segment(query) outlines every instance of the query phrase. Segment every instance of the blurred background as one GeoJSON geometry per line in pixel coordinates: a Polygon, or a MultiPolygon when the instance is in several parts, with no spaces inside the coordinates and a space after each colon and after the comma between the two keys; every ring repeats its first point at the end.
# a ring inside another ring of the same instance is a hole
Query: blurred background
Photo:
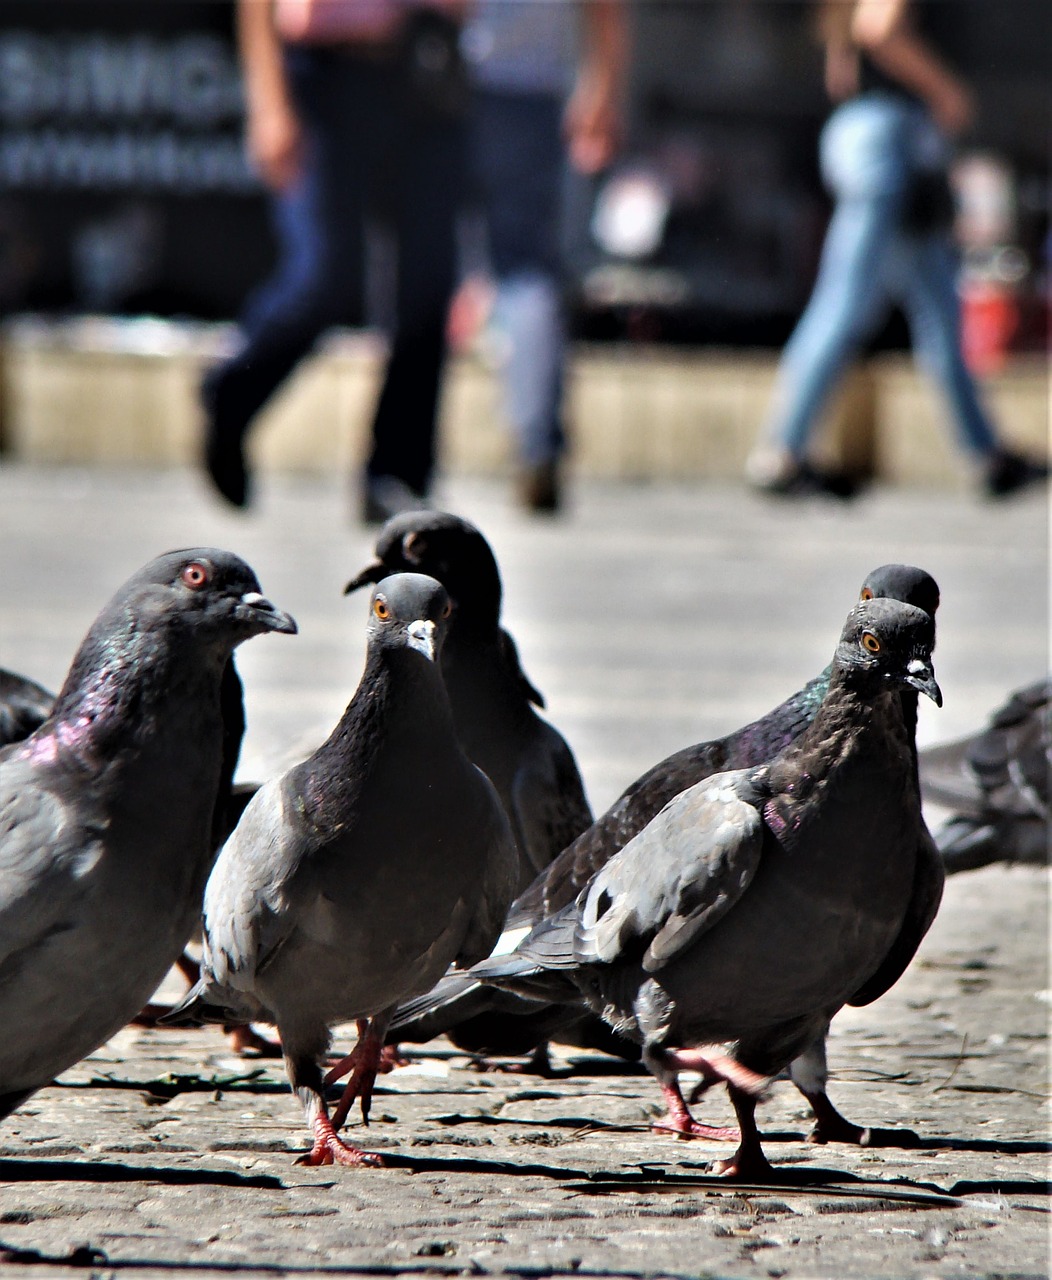
{"type": "MultiPolygon", "coordinates": [[[[243,102],[230,2],[218,0],[0,0],[0,315],[4,369],[0,438],[8,451],[28,459],[179,462],[195,456],[195,386],[201,366],[223,350],[227,325],[274,261],[263,189],[245,160],[242,142],[243,102]],[[106,440],[67,420],[83,417],[108,371],[106,440]],[[150,423],[122,424],[119,400],[150,423]],[[82,386],[83,358],[93,359],[93,387],[82,386]]],[[[818,175],[816,143],[827,109],[811,6],[796,0],[639,0],[630,8],[634,35],[626,147],[610,171],[575,190],[566,229],[574,337],[581,343],[568,390],[580,472],[617,477],[738,475],[769,390],[772,362],[808,298],[829,209],[818,175]],[[665,423],[665,442],[643,447],[636,426],[657,416],[665,423]],[[606,425],[602,442],[591,439],[587,422],[601,412],[606,425]]],[[[978,93],[979,112],[954,165],[966,353],[973,371],[993,380],[990,394],[1010,436],[1043,444],[1049,307],[1049,77],[1052,7],[1043,0],[946,0],[959,15],[952,57],[978,93]]],[[[892,358],[857,375],[832,411],[819,451],[894,481],[964,483],[942,424],[911,444],[888,425],[896,416],[935,421],[906,361],[893,358],[909,344],[901,317],[893,314],[871,346],[892,358]]],[[[260,434],[263,466],[326,467],[353,459],[374,380],[377,314],[365,297],[362,331],[327,341],[328,364],[303,370],[269,416],[284,423],[260,434]],[[328,424],[316,426],[321,399],[333,402],[328,424]]],[[[447,468],[498,472],[507,461],[507,442],[490,425],[500,414],[481,343],[467,342],[448,379],[442,431],[447,468]]],[[[470,217],[465,228],[465,271],[472,261],[470,217]]]]}

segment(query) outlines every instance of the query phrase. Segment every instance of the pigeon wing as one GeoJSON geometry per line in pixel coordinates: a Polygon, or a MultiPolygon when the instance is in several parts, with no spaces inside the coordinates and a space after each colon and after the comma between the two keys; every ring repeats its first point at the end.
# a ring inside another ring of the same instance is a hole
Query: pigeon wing
{"type": "Polygon", "coordinates": [[[597,876],[581,901],[574,950],[580,962],[612,963],[638,951],[644,970],[652,973],[667,964],[712,926],[737,902],[754,876],[763,846],[763,823],[758,809],[739,795],[738,783],[752,772],[716,774],[675,797],[597,876]]]}
{"type": "Polygon", "coordinates": [[[484,804],[484,816],[481,821],[482,830],[488,832],[487,853],[479,897],[456,960],[458,966],[467,967],[485,959],[491,952],[501,934],[508,908],[513,897],[518,877],[519,857],[510,826],[496,791],[484,773],[475,768],[484,804]]]}
{"type": "Polygon", "coordinates": [[[925,827],[918,843],[912,896],[899,933],[876,973],[846,1003],[856,1007],[867,1005],[881,996],[897,982],[911,961],[935,917],[941,900],[945,878],[945,870],[942,856],[925,827]]]}
{"type": "Polygon", "coordinates": [[[208,968],[216,985],[249,992],[255,974],[265,967],[295,927],[302,869],[310,851],[310,842],[286,776],[264,785],[255,793],[218,859],[206,888],[204,917],[208,968]]]}
{"type": "Polygon", "coordinates": [[[98,841],[83,839],[61,799],[52,789],[36,784],[23,763],[3,753],[3,794],[0,798],[0,978],[11,978],[23,955],[63,927],[77,900],[77,880],[99,854],[98,841]]]}
{"type": "Polygon", "coordinates": [[[573,841],[592,824],[592,817],[578,769],[572,753],[558,731],[538,717],[535,722],[535,742],[527,757],[516,771],[512,784],[512,799],[515,823],[518,829],[534,875],[542,871],[573,841]]]}

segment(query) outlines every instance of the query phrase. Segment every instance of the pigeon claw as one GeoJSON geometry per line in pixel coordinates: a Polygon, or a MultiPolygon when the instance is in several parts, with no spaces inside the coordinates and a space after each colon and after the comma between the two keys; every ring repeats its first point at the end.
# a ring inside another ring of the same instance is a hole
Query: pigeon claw
{"type": "Polygon", "coordinates": [[[714,1174],[728,1181],[755,1184],[763,1184],[779,1181],[779,1176],[760,1148],[746,1148],[740,1147],[730,1159],[713,1161],[712,1170],[714,1174]]]}
{"type": "Polygon", "coordinates": [[[696,1120],[691,1115],[680,1119],[670,1112],[660,1119],[653,1122],[651,1128],[656,1131],[672,1133],[681,1138],[728,1142],[740,1142],[741,1133],[737,1128],[712,1126],[696,1120]]]}
{"type": "Polygon", "coordinates": [[[339,1164],[348,1167],[384,1167],[383,1157],[375,1153],[363,1151],[342,1141],[338,1136],[331,1122],[323,1115],[319,1115],[314,1122],[315,1141],[311,1151],[297,1158],[295,1164],[311,1167],[339,1164]]]}
{"type": "Polygon", "coordinates": [[[331,1068],[324,1078],[324,1086],[329,1087],[350,1070],[350,1077],[332,1117],[332,1128],[337,1131],[342,1125],[356,1099],[360,1102],[363,1123],[367,1125],[375,1079],[382,1063],[383,1047],[378,1037],[367,1030],[350,1054],[331,1068]]]}

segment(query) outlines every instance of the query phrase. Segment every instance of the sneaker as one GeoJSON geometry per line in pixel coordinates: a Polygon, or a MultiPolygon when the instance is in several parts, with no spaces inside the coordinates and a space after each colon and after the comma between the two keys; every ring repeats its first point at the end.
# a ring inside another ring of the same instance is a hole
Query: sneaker
{"type": "Polygon", "coordinates": [[[366,525],[381,525],[393,517],[404,512],[429,508],[425,497],[417,493],[399,477],[387,475],[365,477],[361,508],[361,522],[366,525]]]}
{"type": "Polygon", "coordinates": [[[988,460],[982,484],[987,496],[996,499],[1007,497],[1026,487],[1047,480],[1049,473],[1048,463],[1001,448],[988,460]]]}
{"type": "Polygon", "coordinates": [[[759,474],[759,468],[751,468],[746,479],[757,491],[771,496],[795,498],[820,496],[831,497],[841,500],[849,500],[856,496],[859,486],[857,481],[845,472],[820,469],[803,460],[791,459],[780,469],[764,474],[759,474]]]}
{"type": "Polygon", "coordinates": [[[561,505],[558,465],[553,459],[546,462],[525,467],[520,471],[517,482],[517,495],[521,506],[534,513],[552,514],[558,511],[561,505]]]}

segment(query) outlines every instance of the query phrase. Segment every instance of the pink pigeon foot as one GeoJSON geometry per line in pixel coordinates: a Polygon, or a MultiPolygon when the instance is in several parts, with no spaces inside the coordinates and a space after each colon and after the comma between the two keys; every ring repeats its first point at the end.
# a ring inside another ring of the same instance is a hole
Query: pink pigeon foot
{"type": "Polygon", "coordinates": [[[314,1144],[310,1152],[298,1158],[296,1164],[314,1167],[335,1164],[353,1167],[383,1167],[384,1162],[378,1154],[363,1151],[342,1141],[338,1136],[330,1120],[324,1115],[320,1113],[313,1122],[314,1144]]]}

